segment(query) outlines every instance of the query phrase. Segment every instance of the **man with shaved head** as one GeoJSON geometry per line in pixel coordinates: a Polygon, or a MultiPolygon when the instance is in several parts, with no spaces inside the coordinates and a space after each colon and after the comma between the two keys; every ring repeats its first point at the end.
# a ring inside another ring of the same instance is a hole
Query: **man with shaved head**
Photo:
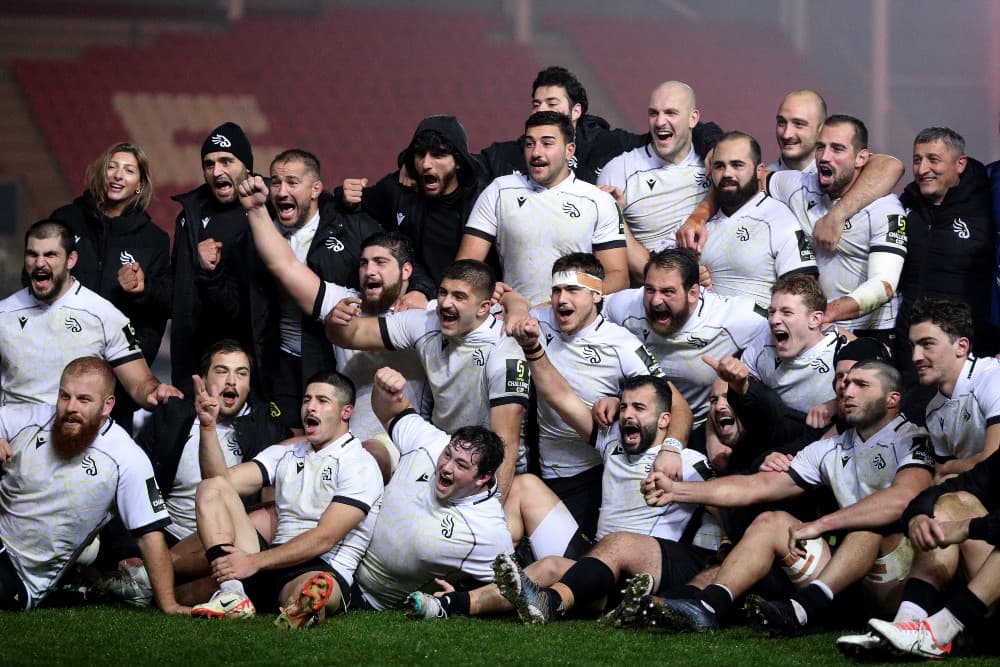
{"type": "Polygon", "coordinates": [[[694,92],[686,83],[670,80],[659,85],[651,92],[648,105],[649,143],[612,159],[603,169],[598,179],[598,185],[614,196],[623,213],[626,224],[635,241],[628,244],[629,271],[636,280],[641,280],[642,270],[651,252],[674,246],[674,238],[677,230],[704,197],[710,186],[703,163],[692,145],[692,130],[697,124],[700,116],[694,92]]]}
{"type": "Polygon", "coordinates": [[[820,128],[827,115],[826,103],[823,97],[814,91],[804,89],[791,92],[784,97],[777,111],[775,135],[780,153],[780,157],[766,167],[770,171],[796,170],[814,174],[816,170],[814,152],[820,128]]]}

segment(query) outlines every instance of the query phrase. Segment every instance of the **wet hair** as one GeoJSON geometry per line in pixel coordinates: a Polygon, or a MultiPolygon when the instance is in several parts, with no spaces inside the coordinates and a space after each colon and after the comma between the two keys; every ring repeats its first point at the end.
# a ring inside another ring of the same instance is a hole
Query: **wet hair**
{"type": "Polygon", "coordinates": [[[321,167],[319,159],[312,153],[303,149],[293,148],[281,152],[272,160],[270,165],[271,169],[277,164],[298,161],[303,163],[307,172],[311,174],[317,180],[321,180],[321,167]]]}
{"type": "Polygon", "coordinates": [[[575,76],[565,68],[560,66],[551,66],[540,71],[533,82],[531,92],[533,96],[539,87],[558,86],[565,90],[571,108],[580,103],[582,114],[586,114],[588,110],[588,98],[585,88],[575,76]]]}
{"type": "Polygon", "coordinates": [[[443,272],[441,280],[447,279],[461,281],[470,285],[477,298],[481,301],[491,299],[496,285],[496,277],[492,268],[487,264],[477,260],[466,259],[456,261],[443,272]]]}
{"type": "Polygon", "coordinates": [[[852,139],[852,145],[857,152],[868,148],[869,137],[867,128],[861,120],[855,117],[844,114],[835,114],[827,117],[824,122],[824,126],[835,126],[847,124],[852,125],[854,129],[854,133],[852,139]]]}
{"type": "Polygon", "coordinates": [[[251,371],[253,370],[253,362],[251,354],[239,341],[229,338],[225,338],[217,341],[211,345],[201,357],[200,369],[202,377],[206,377],[211,367],[213,357],[218,354],[243,353],[247,357],[251,371]]]}
{"type": "Polygon", "coordinates": [[[887,362],[873,359],[870,359],[857,362],[851,369],[849,373],[860,370],[874,370],[885,393],[895,392],[900,393],[902,385],[902,378],[901,373],[897,369],[887,362]]]}
{"type": "Polygon", "coordinates": [[[650,385],[654,389],[657,403],[656,408],[657,413],[670,412],[672,409],[672,391],[666,379],[649,375],[639,375],[626,378],[622,383],[621,394],[627,391],[631,391],[645,387],[650,385]]]}
{"type": "Polygon", "coordinates": [[[574,142],[574,130],[571,121],[569,117],[554,111],[536,111],[525,121],[525,134],[530,128],[542,126],[556,126],[567,144],[574,142]]]}
{"type": "Polygon", "coordinates": [[[665,272],[675,271],[680,274],[684,291],[690,290],[699,281],[699,266],[697,256],[692,250],[683,248],[671,248],[652,253],[643,270],[644,280],[651,268],[656,268],[665,272]]]}
{"type": "Polygon", "coordinates": [[[62,377],[77,377],[85,375],[94,374],[100,376],[102,383],[102,390],[107,397],[114,393],[116,379],[111,366],[104,360],[93,356],[77,357],[67,364],[62,373],[62,377]]]}
{"type": "Polygon", "coordinates": [[[494,432],[483,426],[466,426],[459,429],[454,433],[450,442],[452,446],[478,455],[477,470],[477,475],[495,475],[496,471],[503,462],[505,454],[505,448],[503,440],[494,432]]]}
{"type": "Polygon", "coordinates": [[[827,300],[817,279],[811,275],[798,273],[781,277],[772,285],[771,294],[782,293],[800,296],[810,312],[825,311],[827,304],[827,300]]]}
{"type": "Polygon", "coordinates": [[[734,130],[725,133],[720,137],[716,145],[725,141],[729,141],[741,139],[747,140],[749,144],[753,166],[755,167],[761,163],[761,149],[759,144],[755,138],[745,132],[734,130]]]}
{"type": "Polygon", "coordinates": [[[940,327],[952,343],[963,337],[972,341],[974,330],[971,308],[968,304],[941,299],[923,298],[915,302],[910,310],[909,317],[909,327],[925,322],[930,322],[940,327]]]}
{"type": "Polygon", "coordinates": [[[107,173],[108,165],[113,155],[117,153],[129,153],[134,157],[138,165],[139,175],[138,194],[130,192],[126,207],[132,206],[139,211],[144,211],[149,207],[153,194],[153,186],[151,176],[149,160],[145,153],[139,146],[126,142],[120,142],[109,147],[93,162],[86,168],[85,175],[86,187],[97,203],[98,210],[103,212],[107,207],[108,203],[106,195],[109,182],[107,173]]]}
{"type": "Polygon", "coordinates": [[[24,241],[26,250],[28,240],[32,238],[39,239],[59,238],[60,245],[65,251],[67,256],[72,252],[76,251],[76,241],[75,236],[71,229],[61,221],[50,219],[43,219],[32,224],[25,233],[24,241]]]}
{"type": "Polygon", "coordinates": [[[914,145],[920,144],[924,144],[939,140],[954,151],[959,155],[965,155],[966,143],[964,137],[954,130],[947,127],[939,127],[935,126],[926,128],[920,131],[916,136],[914,140],[914,145]]]}
{"type": "Polygon", "coordinates": [[[408,237],[401,233],[396,231],[388,232],[377,232],[367,237],[361,244],[362,253],[366,248],[374,246],[383,247],[389,251],[399,264],[400,268],[406,263],[413,264],[414,251],[411,243],[408,237]]]}
{"type": "Polygon", "coordinates": [[[330,385],[333,389],[334,397],[343,405],[354,405],[356,398],[356,389],[354,383],[347,377],[339,372],[327,370],[321,370],[309,377],[305,385],[320,383],[330,385]]]}

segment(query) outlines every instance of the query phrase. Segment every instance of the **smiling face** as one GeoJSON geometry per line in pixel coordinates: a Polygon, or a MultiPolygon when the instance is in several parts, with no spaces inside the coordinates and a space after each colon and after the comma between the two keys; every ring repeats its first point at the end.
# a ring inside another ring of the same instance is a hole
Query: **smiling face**
{"type": "Polygon", "coordinates": [[[52,445],[58,456],[64,460],[69,460],[85,451],[93,442],[98,432],[110,413],[114,405],[113,388],[97,373],[64,374],[60,381],[55,417],[51,433],[52,445]]]}
{"type": "Polygon", "coordinates": [[[779,291],[772,294],[770,305],[768,311],[768,320],[776,347],[777,356],[781,359],[792,359],[798,356],[819,342],[823,336],[821,328],[824,313],[820,311],[810,311],[802,296],[779,291]]]}
{"type": "Polygon", "coordinates": [[[949,189],[957,186],[967,163],[967,157],[948,145],[939,138],[932,141],[914,145],[913,160],[913,176],[922,196],[937,205],[942,202],[949,189]]]}
{"type": "Polygon", "coordinates": [[[32,295],[41,302],[51,304],[67,292],[70,287],[70,271],[76,264],[78,254],[74,251],[67,254],[58,236],[46,238],[28,237],[24,257],[24,270],[29,280],[29,289],[32,295]]]}
{"type": "Polygon", "coordinates": [[[308,169],[304,161],[293,159],[272,164],[270,176],[270,199],[277,213],[279,225],[287,229],[298,229],[305,225],[318,212],[318,198],[322,191],[322,184],[317,175],[308,169]]]}
{"type": "Polygon", "coordinates": [[[777,112],[775,134],[783,161],[789,168],[801,170],[812,161],[819,130],[825,116],[821,102],[814,94],[800,92],[790,94],[784,98],[777,112]]]}
{"type": "Polygon", "coordinates": [[[439,456],[436,467],[434,488],[436,497],[440,501],[455,500],[473,495],[481,491],[492,480],[492,475],[479,473],[479,453],[473,450],[468,444],[453,438],[439,456]]]}
{"type": "Polygon", "coordinates": [[[249,398],[251,369],[249,359],[244,352],[220,352],[213,354],[206,374],[203,379],[207,390],[210,395],[219,397],[220,412],[219,417],[224,421],[230,420],[241,412],[249,398]]]}
{"type": "Polygon", "coordinates": [[[128,203],[137,195],[136,191],[141,181],[141,173],[139,164],[135,156],[129,152],[116,152],[109,158],[106,171],[107,187],[104,196],[108,208],[107,213],[112,216],[120,214],[128,203]]]}
{"type": "Polygon", "coordinates": [[[437,312],[441,329],[443,335],[449,337],[464,336],[478,327],[485,319],[489,312],[491,303],[488,297],[484,299],[475,293],[474,287],[465,281],[449,278],[443,278],[437,292],[437,312]]]}
{"type": "Polygon", "coordinates": [[[833,199],[841,197],[853,184],[862,167],[867,163],[869,154],[867,149],[856,149],[853,144],[855,133],[854,126],[849,123],[842,123],[833,125],[827,124],[821,129],[815,150],[818,177],[820,190],[833,199]]]}
{"type": "Polygon", "coordinates": [[[541,125],[526,129],[523,141],[524,157],[528,166],[530,179],[544,188],[551,188],[569,177],[569,160],[575,150],[575,144],[566,142],[559,128],[554,125],[541,125]]]}
{"type": "Polygon", "coordinates": [[[647,272],[644,281],[644,290],[643,301],[647,320],[654,332],[662,336],[670,336],[679,330],[686,323],[699,299],[699,287],[696,283],[688,290],[684,290],[682,277],[679,271],[662,269],[652,265],[647,272]]]}
{"type": "Polygon", "coordinates": [[[231,153],[219,151],[206,154],[202,161],[204,179],[218,202],[222,204],[230,204],[236,202],[238,198],[236,186],[248,178],[248,172],[244,164],[231,153]]]}
{"type": "Polygon", "coordinates": [[[661,412],[655,389],[651,384],[623,391],[620,403],[619,419],[620,435],[620,443],[627,454],[633,455],[642,453],[659,443],[659,429],[666,429],[669,423],[669,413],[661,412]]]}
{"type": "Polygon", "coordinates": [[[648,122],[654,151],[663,161],[676,164],[682,161],[689,153],[691,146],[691,131],[698,124],[699,113],[695,106],[694,96],[689,87],[678,82],[668,82],[657,87],[651,94],[648,109],[648,122]]]}
{"type": "Polygon", "coordinates": [[[945,386],[953,387],[968,355],[970,344],[966,337],[958,337],[953,342],[946,332],[938,325],[929,320],[910,325],[909,336],[913,348],[912,358],[920,384],[941,388],[945,386]]]}
{"type": "Polygon", "coordinates": [[[303,395],[301,415],[306,440],[315,448],[319,448],[346,433],[350,417],[353,412],[353,406],[342,404],[337,397],[333,386],[324,382],[315,382],[308,385],[303,395]]]}

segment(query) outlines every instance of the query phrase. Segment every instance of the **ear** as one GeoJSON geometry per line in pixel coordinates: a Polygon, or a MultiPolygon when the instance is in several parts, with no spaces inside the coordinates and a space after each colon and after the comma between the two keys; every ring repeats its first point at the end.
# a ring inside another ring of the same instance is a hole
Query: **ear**
{"type": "Polygon", "coordinates": [[[961,175],[965,170],[967,163],[968,157],[965,155],[961,155],[956,162],[956,167],[957,173],[961,175]]]}
{"type": "Polygon", "coordinates": [[[690,116],[689,121],[689,129],[693,129],[698,123],[700,119],[700,110],[697,109],[693,109],[690,116]]]}
{"type": "Polygon", "coordinates": [[[825,311],[812,311],[809,316],[809,329],[817,329],[821,327],[825,316],[825,311]]]}
{"type": "Polygon", "coordinates": [[[861,168],[865,166],[868,162],[870,158],[870,151],[866,148],[858,152],[856,157],[855,164],[856,168],[861,168]]]}
{"type": "Polygon", "coordinates": [[[113,393],[105,398],[104,401],[101,412],[102,418],[107,418],[111,413],[114,407],[115,403],[115,397],[113,393]]]}
{"type": "Polygon", "coordinates": [[[601,303],[603,299],[603,295],[592,291],[590,291],[594,305],[601,303]]]}
{"type": "Polygon", "coordinates": [[[658,416],[657,426],[658,430],[665,431],[668,427],[671,420],[671,413],[667,412],[663,412],[658,416]]]}
{"type": "Polygon", "coordinates": [[[687,296],[688,303],[692,305],[698,302],[700,295],[700,284],[697,282],[695,282],[688,291],[687,296]]]}
{"type": "Polygon", "coordinates": [[[310,198],[313,200],[317,200],[319,197],[323,189],[323,184],[321,180],[317,179],[313,184],[311,188],[310,198]]]}
{"type": "Polygon", "coordinates": [[[78,254],[76,250],[71,251],[67,257],[67,269],[72,270],[78,262],[78,254]]]}
{"type": "Polygon", "coordinates": [[[956,346],[956,357],[968,357],[971,346],[970,340],[965,337],[959,337],[955,344],[956,346]]]}
{"type": "Polygon", "coordinates": [[[763,163],[759,163],[755,170],[755,177],[758,183],[759,184],[764,176],[765,172],[765,166],[763,163]]]}
{"type": "Polygon", "coordinates": [[[401,279],[405,281],[409,279],[412,275],[413,271],[413,267],[412,263],[408,262],[404,262],[401,267],[401,279]]]}
{"type": "Polygon", "coordinates": [[[566,144],[566,153],[567,159],[571,157],[575,154],[576,145],[573,141],[566,144]]]}
{"type": "Polygon", "coordinates": [[[489,485],[495,476],[495,472],[490,474],[485,474],[477,476],[474,480],[476,486],[481,489],[489,485]]]}
{"type": "Polygon", "coordinates": [[[353,414],[354,410],[354,404],[348,404],[342,408],[340,415],[340,419],[344,422],[348,422],[353,414]]]}
{"type": "Polygon", "coordinates": [[[901,398],[901,393],[893,391],[887,394],[886,400],[886,404],[887,408],[898,408],[901,398]]]}
{"type": "Polygon", "coordinates": [[[477,310],[477,318],[484,317],[489,313],[492,308],[492,298],[485,300],[481,302],[477,310]]]}
{"type": "Polygon", "coordinates": [[[582,104],[578,103],[574,104],[570,111],[570,117],[573,124],[575,126],[577,121],[583,115],[582,108],[582,104]]]}

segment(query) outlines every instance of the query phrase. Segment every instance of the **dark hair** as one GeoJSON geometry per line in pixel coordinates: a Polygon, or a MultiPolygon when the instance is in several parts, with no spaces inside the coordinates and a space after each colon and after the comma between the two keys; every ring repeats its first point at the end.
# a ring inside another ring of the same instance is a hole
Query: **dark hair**
{"type": "Polygon", "coordinates": [[[939,140],[960,155],[965,155],[966,143],[964,137],[951,128],[934,126],[926,128],[920,131],[916,136],[914,140],[914,145],[928,143],[939,140]]]}
{"type": "Polygon", "coordinates": [[[457,430],[453,435],[450,444],[454,447],[480,455],[477,465],[477,474],[482,475],[494,475],[496,471],[503,462],[505,454],[505,448],[503,440],[494,432],[483,426],[466,426],[457,430]]]}
{"type": "Polygon", "coordinates": [[[293,148],[280,152],[271,162],[270,166],[272,170],[275,164],[296,161],[302,162],[306,168],[317,180],[321,179],[321,167],[319,159],[312,153],[303,149],[293,148]]]}
{"type": "Polygon", "coordinates": [[[873,359],[870,359],[857,362],[852,368],[850,372],[858,370],[875,370],[884,391],[887,393],[892,392],[900,392],[902,385],[902,378],[901,373],[897,369],[887,362],[873,359]]]}
{"type": "Polygon", "coordinates": [[[684,248],[671,248],[652,253],[643,270],[644,280],[650,269],[655,268],[665,271],[676,271],[680,274],[684,291],[690,290],[699,280],[699,265],[697,256],[692,250],[684,248]]]}
{"type": "Polygon", "coordinates": [[[414,251],[408,236],[396,231],[389,232],[377,232],[369,236],[362,242],[361,247],[362,252],[369,247],[376,246],[386,248],[398,262],[401,269],[404,263],[413,264],[414,251]]]}
{"type": "Polygon", "coordinates": [[[334,390],[334,395],[341,404],[346,405],[354,405],[356,398],[356,389],[354,383],[346,376],[336,371],[326,370],[321,370],[309,377],[305,385],[320,383],[332,386],[334,390]]]}
{"type": "Polygon", "coordinates": [[[531,114],[525,123],[525,134],[529,128],[544,126],[556,126],[562,136],[567,144],[574,142],[574,130],[571,121],[569,117],[554,111],[538,111],[531,114]]]}
{"type": "Polygon", "coordinates": [[[720,137],[716,145],[720,144],[725,141],[729,141],[741,139],[746,139],[749,144],[753,165],[755,167],[761,163],[761,149],[759,144],[753,136],[741,131],[733,130],[725,133],[720,137]]]}
{"type": "Polygon", "coordinates": [[[621,394],[623,395],[625,391],[631,391],[645,387],[650,386],[654,388],[657,404],[657,413],[670,412],[672,409],[672,391],[666,379],[650,375],[638,375],[625,378],[622,383],[621,394]]]}
{"type": "Polygon", "coordinates": [[[971,308],[968,304],[941,299],[924,298],[916,301],[910,309],[909,322],[910,327],[923,322],[930,322],[938,326],[947,335],[952,343],[963,337],[972,341],[974,330],[971,308]]]}
{"type": "Polygon", "coordinates": [[[531,91],[533,96],[538,87],[557,86],[562,87],[565,91],[571,107],[580,103],[582,114],[586,114],[588,110],[588,100],[585,88],[575,76],[565,68],[560,66],[551,66],[540,71],[533,82],[531,91]]]}
{"type": "Polygon", "coordinates": [[[844,114],[835,114],[827,117],[824,122],[824,126],[834,126],[846,124],[852,125],[854,129],[854,134],[852,140],[852,144],[856,152],[868,148],[868,140],[869,142],[868,130],[864,123],[858,118],[844,114]]]}
{"type": "Polygon", "coordinates": [[[487,264],[477,260],[466,259],[456,261],[443,272],[442,279],[458,280],[469,284],[481,301],[492,298],[496,282],[496,277],[492,268],[487,264]]]}
{"type": "Polygon", "coordinates": [[[604,267],[594,254],[589,253],[579,252],[574,252],[559,257],[554,263],[552,267],[552,273],[571,270],[575,269],[594,276],[603,280],[605,277],[605,271],[604,267]]]}
{"type": "Polygon", "coordinates": [[[206,376],[211,367],[212,359],[216,354],[243,353],[247,357],[251,371],[253,370],[253,360],[250,353],[239,341],[229,338],[225,338],[217,341],[210,346],[202,356],[200,368],[202,377],[206,376]]]}
{"type": "Polygon", "coordinates": [[[32,224],[25,233],[24,242],[24,246],[26,251],[28,240],[32,238],[37,239],[46,239],[58,237],[61,246],[68,255],[76,250],[76,239],[74,233],[67,225],[60,221],[51,219],[43,219],[32,224]]]}
{"type": "Polygon", "coordinates": [[[456,165],[460,161],[461,155],[459,151],[453,144],[446,140],[442,134],[436,130],[431,129],[427,129],[422,131],[413,138],[408,150],[414,160],[419,154],[440,152],[452,155],[456,160],[456,165]]]}
{"type": "Polygon", "coordinates": [[[825,311],[827,304],[827,300],[816,277],[806,274],[797,273],[780,277],[773,285],[770,294],[783,293],[801,296],[802,300],[810,312],[819,311],[825,311]]]}

